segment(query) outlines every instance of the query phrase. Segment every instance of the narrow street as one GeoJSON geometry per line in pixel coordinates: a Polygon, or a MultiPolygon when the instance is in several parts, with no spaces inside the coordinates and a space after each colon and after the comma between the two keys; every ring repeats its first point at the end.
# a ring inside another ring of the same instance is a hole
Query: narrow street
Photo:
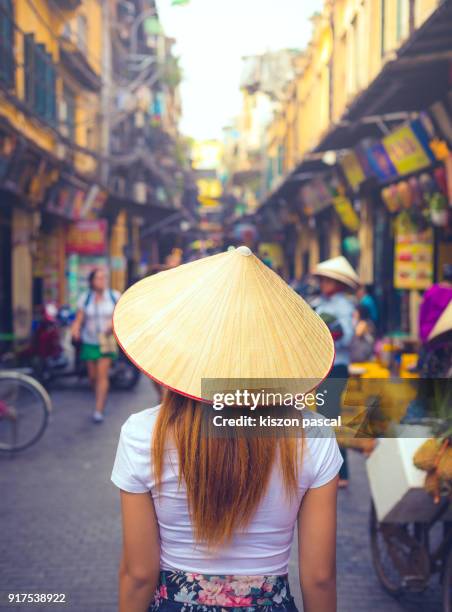
{"type": "MultiPolygon", "coordinates": [[[[67,605],[38,606],[40,610],[74,610],[82,612],[110,612],[116,609],[117,596],[116,577],[120,547],[120,534],[118,494],[109,479],[120,427],[130,413],[141,410],[154,403],[154,391],[148,380],[142,379],[137,392],[130,394],[115,393],[110,396],[107,418],[102,426],[93,426],[90,421],[92,399],[86,389],[53,392],[54,412],[51,423],[44,437],[36,446],[12,459],[1,457],[0,462],[0,488],[2,499],[0,514],[2,533],[0,544],[0,574],[9,591],[66,593],[67,605]]],[[[352,481],[350,490],[339,492],[338,557],[339,612],[387,612],[412,611],[433,612],[439,609],[439,589],[432,589],[412,602],[398,603],[384,593],[378,583],[371,564],[367,530],[369,496],[363,460],[355,453],[351,454],[352,481]]],[[[291,563],[292,588],[301,611],[300,594],[297,578],[296,555],[294,550],[291,563]]],[[[32,606],[0,606],[0,610],[29,610],[32,606]]]]}

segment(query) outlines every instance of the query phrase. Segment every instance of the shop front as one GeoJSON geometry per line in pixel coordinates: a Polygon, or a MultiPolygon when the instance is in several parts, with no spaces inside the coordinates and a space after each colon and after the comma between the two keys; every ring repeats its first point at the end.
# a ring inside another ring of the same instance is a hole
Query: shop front
{"type": "Polygon", "coordinates": [[[434,282],[441,279],[442,264],[452,260],[451,253],[450,202],[446,160],[450,157],[446,142],[440,138],[425,114],[419,119],[404,124],[377,142],[363,142],[340,162],[351,191],[356,208],[360,210],[360,236],[361,264],[359,268],[364,283],[373,285],[381,312],[382,332],[394,332],[416,341],[418,333],[417,326],[419,305],[424,291],[434,282]],[[354,157],[354,172],[350,174],[350,154],[354,157]],[[363,255],[371,248],[373,252],[372,257],[363,255]],[[367,270],[367,279],[363,274],[367,270]]]}

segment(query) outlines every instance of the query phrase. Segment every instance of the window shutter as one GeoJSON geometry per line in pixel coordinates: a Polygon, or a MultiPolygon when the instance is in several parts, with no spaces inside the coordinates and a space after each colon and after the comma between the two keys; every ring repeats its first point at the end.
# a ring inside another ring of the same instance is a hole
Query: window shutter
{"type": "Polygon", "coordinates": [[[34,56],[34,38],[33,34],[26,34],[24,37],[24,55],[25,59],[24,64],[25,97],[27,103],[32,109],[34,106],[34,81],[35,77],[34,56]]]}

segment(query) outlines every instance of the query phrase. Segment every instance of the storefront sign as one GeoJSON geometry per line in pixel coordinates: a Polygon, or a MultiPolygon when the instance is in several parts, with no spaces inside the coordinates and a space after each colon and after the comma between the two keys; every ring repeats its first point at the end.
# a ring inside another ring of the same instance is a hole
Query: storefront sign
{"type": "Polygon", "coordinates": [[[347,197],[343,196],[338,196],[333,199],[333,205],[343,225],[351,231],[356,232],[359,227],[359,218],[357,214],[352,205],[352,203],[347,197]]]}
{"type": "Polygon", "coordinates": [[[421,233],[397,233],[395,243],[394,287],[397,289],[424,290],[431,286],[433,279],[433,232],[431,228],[421,233]]]}
{"type": "Polygon", "coordinates": [[[401,176],[417,171],[429,166],[432,162],[431,155],[427,152],[427,148],[423,146],[417,134],[422,127],[414,123],[402,126],[386,137],[382,141],[387,153],[397,172],[401,176]]]}
{"type": "Polygon", "coordinates": [[[97,219],[95,220],[85,220],[76,222],[70,226],[67,238],[66,247],[67,254],[91,255],[103,255],[107,250],[107,221],[104,219],[97,219]]]}
{"type": "Polygon", "coordinates": [[[351,151],[340,160],[340,164],[343,170],[347,180],[350,186],[353,190],[357,190],[360,185],[366,178],[365,174],[358,157],[355,152],[351,151]]]}

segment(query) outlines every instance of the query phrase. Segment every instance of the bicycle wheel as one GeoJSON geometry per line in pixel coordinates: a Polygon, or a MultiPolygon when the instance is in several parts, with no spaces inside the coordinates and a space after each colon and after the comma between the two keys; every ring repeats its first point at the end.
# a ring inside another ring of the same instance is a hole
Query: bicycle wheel
{"type": "Polygon", "coordinates": [[[402,524],[380,523],[377,518],[375,507],[372,501],[371,505],[369,526],[370,532],[372,561],[377,575],[384,589],[393,596],[399,596],[406,592],[422,592],[426,588],[430,575],[430,560],[426,548],[418,541],[414,524],[402,524]]]}
{"type": "Polygon", "coordinates": [[[24,450],[37,442],[44,432],[48,423],[49,416],[51,409],[51,400],[45,389],[33,378],[20,372],[8,371],[0,371],[0,452],[16,452],[24,450]]]}
{"type": "Polygon", "coordinates": [[[447,554],[444,562],[442,578],[442,588],[443,608],[443,612],[452,612],[452,548],[447,554]]]}

